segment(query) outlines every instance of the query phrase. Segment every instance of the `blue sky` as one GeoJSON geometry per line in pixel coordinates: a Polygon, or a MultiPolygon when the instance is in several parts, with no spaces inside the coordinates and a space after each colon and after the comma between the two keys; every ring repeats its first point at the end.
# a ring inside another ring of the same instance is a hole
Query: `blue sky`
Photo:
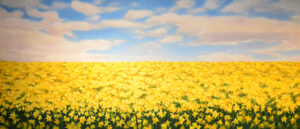
{"type": "Polygon", "coordinates": [[[0,14],[1,18],[0,25],[2,31],[0,33],[0,59],[14,61],[300,61],[300,0],[176,0],[81,0],[72,1],[68,0],[0,0],[0,14]]]}

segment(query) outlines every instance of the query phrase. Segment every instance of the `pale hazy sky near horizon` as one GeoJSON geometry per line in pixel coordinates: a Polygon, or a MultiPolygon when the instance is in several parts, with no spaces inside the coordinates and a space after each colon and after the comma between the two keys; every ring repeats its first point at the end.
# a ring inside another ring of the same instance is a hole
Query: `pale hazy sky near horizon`
{"type": "Polygon", "coordinates": [[[300,61],[300,0],[73,0],[0,0],[0,60],[11,61],[300,61]]]}

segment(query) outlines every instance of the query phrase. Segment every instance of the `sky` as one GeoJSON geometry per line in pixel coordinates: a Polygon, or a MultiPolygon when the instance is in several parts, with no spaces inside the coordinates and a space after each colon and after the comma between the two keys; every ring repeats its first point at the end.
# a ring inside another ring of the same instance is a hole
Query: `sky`
{"type": "Polygon", "coordinates": [[[242,61],[300,61],[300,0],[135,0],[41,0],[0,0],[0,60],[8,61],[33,62],[80,61],[190,61],[215,61],[219,62],[242,61]]]}

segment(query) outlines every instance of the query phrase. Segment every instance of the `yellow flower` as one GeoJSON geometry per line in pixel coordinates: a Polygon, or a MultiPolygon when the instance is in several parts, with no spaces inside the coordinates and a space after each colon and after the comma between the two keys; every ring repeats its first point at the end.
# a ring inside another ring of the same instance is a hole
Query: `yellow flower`
{"type": "Polygon", "coordinates": [[[86,118],[82,116],[82,117],[79,118],[80,122],[80,123],[84,123],[86,120],[86,118]]]}
{"type": "Polygon", "coordinates": [[[73,119],[76,121],[78,120],[78,116],[76,114],[73,119]]]}
{"type": "Polygon", "coordinates": [[[269,107],[267,109],[269,114],[270,113],[271,115],[272,110],[273,109],[269,107]]]}
{"type": "Polygon", "coordinates": [[[193,112],[193,114],[192,114],[194,118],[199,114],[197,112],[193,112]]]}
{"type": "MultiPolygon", "coordinates": [[[[95,120],[103,128],[109,128],[108,125],[117,125],[124,128],[134,125],[129,128],[152,128],[148,124],[167,127],[172,124],[178,128],[186,126],[194,129],[200,125],[205,125],[205,128],[233,128],[241,125],[250,125],[250,128],[275,128],[275,123],[278,129],[287,125],[292,128],[296,128],[299,116],[296,112],[299,105],[299,101],[294,102],[288,93],[298,94],[297,89],[292,86],[300,82],[296,74],[300,69],[298,62],[230,62],[214,63],[192,62],[135,62],[67,63],[63,62],[59,63],[21,63],[0,61],[0,95],[0,115],[0,123],[5,126],[15,124],[22,129],[23,121],[19,122],[17,113],[25,111],[25,128],[30,128],[33,117],[36,125],[44,126],[38,123],[42,122],[58,124],[58,120],[63,119],[65,123],[76,122],[72,128],[80,127],[83,122],[91,125],[87,128],[93,128],[95,120]],[[271,105],[276,102],[276,107],[266,106],[269,101],[271,105]],[[6,116],[14,120],[10,122],[2,116],[6,116]],[[274,121],[278,115],[280,120],[279,124],[274,121]],[[254,110],[255,114],[249,114],[249,110],[254,110]],[[234,117],[226,114],[228,113],[236,114],[234,117]],[[172,118],[165,119],[167,113],[172,118]],[[159,118],[164,118],[160,123],[159,118]],[[41,116],[46,114],[45,119],[41,116]],[[164,121],[168,122],[157,125],[164,121]],[[291,113],[296,115],[290,117],[291,113]],[[137,114],[133,118],[132,114],[137,114]]],[[[68,128],[72,125],[67,124],[68,128]]]]}
{"type": "Polygon", "coordinates": [[[98,123],[98,127],[101,127],[99,128],[103,127],[104,123],[102,121],[98,123]]]}
{"type": "Polygon", "coordinates": [[[256,112],[259,110],[259,106],[255,105],[253,108],[255,113],[256,112]]]}
{"type": "Polygon", "coordinates": [[[118,121],[117,123],[117,127],[122,127],[122,123],[118,121]]]}
{"type": "Polygon", "coordinates": [[[40,114],[38,117],[38,120],[41,120],[42,118],[42,116],[40,114]]]}
{"type": "Polygon", "coordinates": [[[48,115],[46,117],[46,121],[49,122],[53,121],[52,120],[52,117],[48,115]]]}
{"type": "Polygon", "coordinates": [[[215,111],[214,113],[213,111],[213,118],[217,118],[219,115],[219,113],[215,111]]]}
{"type": "Polygon", "coordinates": [[[245,118],[247,123],[249,123],[251,121],[251,117],[250,116],[246,116],[245,118]]]}
{"type": "Polygon", "coordinates": [[[264,128],[264,124],[262,122],[260,125],[259,123],[259,128],[264,128]]]}
{"type": "Polygon", "coordinates": [[[60,121],[57,119],[55,119],[54,122],[57,126],[58,125],[60,121]]]}
{"type": "Polygon", "coordinates": [[[159,118],[163,118],[164,117],[164,113],[161,111],[157,114],[161,117],[159,118]]]}
{"type": "Polygon", "coordinates": [[[158,118],[154,117],[153,120],[153,124],[155,124],[159,121],[158,118]]]}
{"type": "Polygon", "coordinates": [[[183,124],[185,120],[183,117],[180,117],[179,120],[179,124],[183,124]]]}
{"type": "MultiPolygon", "coordinates": [[[[237,116],[238,121],[241,122],[243,121],[243,117],[239,116],[237,116]]],[[[251,118],[251,117],[250,116],[250,118],[251,118]]]]}
{"type": "Polygon", "coordinates": [[[296,119],[292,118],[290,119],[291,123],[295,123],[296,121],[296,119]]]}
{"type": "Polygon", "coordinates": [[[224,120],[230,120],[232,118],[228,115],[227,114],[224,118],[226,119],[224,120]]]}
{"type": "Polygon", "coordinates": [[[168,127],[169,126],[165,123],[164,122],[161,126],[162,129],[167,129],[168,127]]]}
{"type": "Polygon", "coordinates": [[[224,126],[222,126],[218,129],[226,129],[226,127],[224,126]]]}
{"type": "Polygon", "coordinates": [[[217,125],[215,124],[214,124],[209,128],[212,129],[217,129],[217,125]]]}
{"type": "Polygon", "coordinates": [[[240,122],[236,119],[234,119],[232,123],[237,124],[240,122]]]}
{"type": "Polygon", "coordinates": [[[170,122],[168,120],[164,123],[168,126],[169,126],[170,122]]]}
{"type": "Polygon", "coordinates": [[[35,125],[35,120],[28,120],[28,121],[31,125],[35,125]]]}
{"type": "Polygon", "coordinates": [[[253,122],[257,125],[259,124],[260,120],[259,121],[256,117],[253,122]]]}
{"type": "Polygon", "coordinates": [[[223,125],[223,123],[221,119],[217,122],[219,125],[223,125]]]}
{"type": "Polygon", "coordinates": [[[298,114],[295,114],[294,117],[295,118],[297,119],[300,118],[298,114]]]}
{"type": "Polygon", "coordinates": [[[87,119],[87,124],[91,124],[94,120],[90,117],[87,119]]]}
{"type": "Polygon", "coordinates": [[[33,114],[34,118],[37,118],[39,116],[39,112],[37,111],[36,110],[33,114]]]}
{"type": "Polygon", "coordinates": [[[286,115],[285,117],[284,115],[281,119],[281,121],[286,123],[287,121],[286,115]]]}
{"type": "Polygon", "coordinates": [[[73,111],[69,113],[69,116],[72,118],[73,117],[75,112],[73,111]]]}
{"type": "Polygon", "coordinates": [[[273,129],[277,128],[276,127],[274,122],[273,124],[269,125],[269,128],[273,129]]]}
{"type": "Polygon", "coordinates": [[[191,121],[190,120],[186,120],[186,123],[184,124],[189,125],[191,124],[191,121]]]}
{"type": "Polygon", "coordinates": [[[269,119],[269,121],[273,121],[274,119],[274,117],[272,115],[269,119]]]}
{"type": "Polygon", "coordinates": [[[148,123],[148,122],[145,118],[143,121],[143,125],[147,125],[148,123]]]}
{"type": "Polygon", "coordinates": [[[66,116],[64,116],[64,120],[65,122],[69,122],[70,120],[70,118],[66,116]]]}
{"type": "Polygon", "coordinates": [[[15,120],[17,116],[14,111],[13,113],[11,113],[9,118],[13,120],[15,120]]]}
{"type": "Polygon", "coordinates": [[[109,113],[108,115],[107,113],[105,116],[105,119],[109,119],[110,117],[109,113]]]}

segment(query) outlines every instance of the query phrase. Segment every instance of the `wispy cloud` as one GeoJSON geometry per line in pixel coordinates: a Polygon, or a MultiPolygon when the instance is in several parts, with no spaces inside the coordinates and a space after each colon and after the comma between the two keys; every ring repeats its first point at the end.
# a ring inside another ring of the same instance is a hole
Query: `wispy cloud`
{"type": "Polygon", "coordinates": [[[167,35],[168,33],[168,28],[166,27],[161,27],[159,28],[153,29],[148,31],[144,30],[135,30],[134,33],[138,36],[136,36],[137,38],[152,37],[163,37],[167,35]]]}
{"type": "Polygon", "coordinates": [[[78,42],[72,42],[65,39],[63,35],[72,30],[81,29],[79,30],[90,29],[92,25],[84,22],[74,22],[62,23],[60,19],[58,18],[56,13],[52,12],[40,12],[36,10],[32,10],[28,11],[28,14],[38,17],[42,17],[45,19],[39,23],[23,19],[22,20],[23,13],[19,12],[21,11],[8,12],[0,8],[0,15],[2,19],[0,22],[1,33],[0,36],[0,51],[1,59],[10,60],[10,58],[20,60],[38,61],[37,59],[46,59],[50,57],[64,58],[66,56],[73,56],[73,57],[85,55],[87,50],[107,50],[114,46],[125,42],[122,40],[106,40],[102,39],[90,40],[82,40],[78,42]],[[37,31],[41,29],[45,29],[50,33],[46,33],[39,31],[37,31]],[[51,26],[50,24],[54,25],[56,26],[51,26]]]}
{"type": "Polygon", "coordinates": [[[193,41],[188,44],[193,45],[216,44],[214,45],[223,44],[235,44],[243,42],[257,41],[268,42],[281,42],[286,47],[281,47],[280,51],[296,49],[300,49],[299,42],[300,24],[288,21],[281,21],[264,18],[251,18],[239,16],[222,16],[214,17],[200,16],[184,15],[180,15],[172,13],[169,13],[158,16],[154,16],[148,19],[147,22],[149,24],[161,25],[166,24],[171,24],[178,27],[177,34],[185,35],[198,38],[198,40],[193,41]]]}
{"type": "Polygon", "coordinates": [[[182,41],[183,37],[180,35],[169,35],[165,37],[160,40],[161,43],[166,44],[171,43],[178,42],[182,41]]]}
{"type": "Polygon", "coordinates": [[[71,7],[77,11],[86,15],[93,15],[106,12],[111,12],[119,10],[121,8],[115,7],[101,7],[95,6],[92,4],[84,2],[77,1],[73,1],[71,4],[71,7]]]}
{"type": "Polygon", "coordinates": [[[180,9],[184,8],[184,9],[193,7],[195,5],[195,1],[193,0],[178,0],[176,3],[176,5],[172,7],[167,11],[172,12],[174,12],[179,10],[180,9]]]}
{"type": "Polygon", "coordinates": [[[208,10],[213,10],[219,8],[221,5],[222,4],[225,2],[221,0],[206,0],[203,6],[198,8],[192,8],[188,9],[188,12],[193,14],[200,13],[201,13],[208,10]]]}
{"type": "Polygon", "coordinates": [[[227,6],[221,11],[226,12],[232,12],[236,13],[249,14],[250,11],[253,11],[259,13],[276,13],[286,13],[299,14],[300,12],[300,7],[299,9],[300,1],[298,0],[275,0],[277,1],[271,0],[234,0],[234,2],[233,2],[227,6]]]}
{"type": "Polygon", "coordinates": [[[2,4],[8,7],[15,8],[35,8],[48,9],[49,7],[40,3],[41,0],[0,0],[1,4],[2,4]]]}
{"type": "Polygon", "coordinates": [[[27,0],[0,0],[0,59],[8,60],[37,61],[54,61],[58,60],[75,61],[110,61],[130,60],[132,61],[143,60],[194,61],[256,61],[260,59],[264,61],[300,61],[299,56],[295,55],[281,54],[293,51],[300,52],[300,15],[299,0],[235,0],[231,1],[213,0],[198,1],[194,0],[179,0],[169,3],[162,1],[158,2],[122,1],[107,1],[103,0],[83,1],[55,1],[27,0]],[[98,51],[95,53],[88,52],[92,50],[98,51]],[[259,48],[264,45],[268,47],[259,48]]]}
{"type": "Polygon", "coordinates": [[[125,16],[123,17],[126,19],[138,19],[151,16],[152,14],[153,16],[153,12],[149,10],[129,10],[125,16]]]}

